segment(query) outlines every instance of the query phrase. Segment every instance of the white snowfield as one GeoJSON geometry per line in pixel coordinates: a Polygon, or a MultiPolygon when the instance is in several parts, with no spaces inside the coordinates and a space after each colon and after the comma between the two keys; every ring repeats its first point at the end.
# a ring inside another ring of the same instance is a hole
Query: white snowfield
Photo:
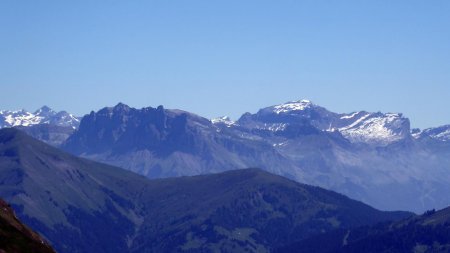
{"type": "Polygon", "coordinates": [[[360,111],[348,113],[334,113],[307,100],[300,100],[264,108],[253,114],[247,112],[236,122],[240,127],[231,126],[230,130],[234,133],[250,140],[257,139],[265,141],[295,165],[285,170],[297,181],[331,189],[385,210],[411,210],[419,213],[430,208],[442,208],[449,205],[450,179],[450,125],[427,129],[421,131],[417,129],[411,130],[409,119],[400,113],[389,113],[360,111]]]}
{"type": "Polygon", "coordinates": [[[0,110],[0,128],[10,127],[25,126],[25,127],[34,125],[43,124],[51,124],[61,126],[69,126],[73,128],[77,128],[81,120],[77,117],[64,111],[56,112],[45,106],[33,113],[23,110],[12,111],[4,110],[0,110]]]}
{"type": "Polygon", "coordinates": [[[10,112],[6,111],[2,111],[1,110],[0,115],[4,117],[5,124],[6,125],[1,127],[26,126],[37,124],[40,124],[43,119],[43,117],[38,116],[28,112],[22,110],[20,111],[14,111],[10,112]]]}
{"type": "Polygon", "coordinates": [[[449,128],[446,130],[434,135],[432,135],[432,137],[445,141],[450,141],[450,125],[449,128]]]}
{"type": "Polygon", "coordinates": [[[450,141],[450,125],[446,125],[442,126],[433,128],[429,128],[422,131],[416,132],[418,133],[413,134],[413,137],[418,138],[425,137],[429,137],[437,140],[446,142],[450,141]]]}
{"type": "MultiPolygon", "coordinates": [[[[265,108],[260,111],[269,112],[274,113],[274,117],[286,115],[292,116],[300,119],[307,119],[311,121],[314,126],[323,131],[330,131],[328,132],[338,131],[351,142],[360,142],[379,145],[386,145],[402,139],[409,135],[409,120],[398,113],[373,113],[361,111],[345,114],[340,114],[328,111],[324,108],[314,104],[309,100],[304,99],[296,101],[291,101],[286,103],[265,108]],[[313,118],[322,122],[316,124],[313,118]],[[316,115],[320,115],[318,119],[316,115]]],[[[278,131],[282,131],[286,129],[287,123],[280,118],[280,122],[276,122],[276,117],[274,122],[255,122],[254,128],[269,130],[274,132],[278,131]]],[[[225,117],[212,120],[213,124],[222,123],[230,127],[234,125],[239,124],[225,117]]]]}
{"type": "Polygon", "coordinates": [[[300,100],[298,101],[293,101],[278,105],[277,105],[273,107],[274,109],[273,111],[277,114],[289,112],[294,111],[299,111],[304,110],[313,106],[313,104],[308,100],[300,100]]]}
{"type": "Polygon", "coordinates": [[[402,115],[397,113],[388,113],[384,114],[374,113],[367,113],[349,125],[337,129],[343,134],[342,135],[353,142],[362,142],[369,143],[388,144],[400,140],[406,137],[409,132],[409,123],[408,119],[402,117],[402,115]]]}
{"type": "Polygon", "coordinates": [[[224,124],[228,127],[232,127],[231,126],[236,124],[236,122],[232,120],[227,116],[223,116],[221,117],[216,118],[212,119],[211,118],[211,122],[214,124],[224,124]]]}

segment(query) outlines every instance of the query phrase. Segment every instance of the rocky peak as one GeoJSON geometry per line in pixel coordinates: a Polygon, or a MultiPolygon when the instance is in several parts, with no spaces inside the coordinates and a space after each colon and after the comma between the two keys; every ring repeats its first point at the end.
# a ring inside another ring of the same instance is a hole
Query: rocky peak
{"type": "Polygon", "coordinates": [[[130,107],[127,105],[123,103],[119,102],[116,106],[113,107],[113,111],[116,112],[126,112],[130,110],[130,107]]]}
{"type": "Polygon", "coordinates": [[[41,116],[47,116],[56,114],[56,112],[55,112],[49,107],[45,105],[43,106],[34,112],[34,114],[41,116]]]}
{"type": "Polygon", "coordinates": [[[414,137],[429,137],[433,139],[441,141],[446,141],[444,142],[450,141],[450,125],[446,125],[442,126],[433,128],[428,128],[420,132],[415,133],[414,137]]]}
{"type": "Polygon", "coordinates": [[[313,107],[315,105],[309,100],[304,99],[296,101],[291,101],[283,104],[277,105],[272,107],[274,112],[277,114],[285,113],[289,113],[295,111],[302,111],[309,108],[313,107]]]}

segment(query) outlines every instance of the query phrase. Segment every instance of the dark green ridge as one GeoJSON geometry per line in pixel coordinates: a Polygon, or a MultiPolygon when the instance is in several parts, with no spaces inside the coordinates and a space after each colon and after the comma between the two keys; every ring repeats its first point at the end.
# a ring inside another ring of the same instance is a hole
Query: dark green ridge
{"type": "Polygon", "coordinates": [[[450,207],[437,211],[431,210],[419,216],[415,216],[399,221],[382,223],[372,226],[365,226],[348,230],[341,229],[316,236],[311,237],[301,241],[280,248],[274,251],[278,253],[312,252],[321,253],[355,253],[359,252],[376,253],[386,253],[390,252],[403,253],[417,252],[428,253],[445,253],[450,252],[450,207]]]}
{"type": "Polygon", "coordinates": [[[0,196],[10,202],[24,222],[47,238],[58,252],[213,252],[218,250],[222,252],[268,252],[273,249],[318,234],[340,228],[350,228],[390,220],[398,220],[412,214],[407,212],[383,212],[334,192],[311,186],[300,184],[285,178],[257,169],[244,169],[209,175],[151,180],[122,169],[76,157],[34,139],[16,129],[1,129],[0,134],[0,196]]]}

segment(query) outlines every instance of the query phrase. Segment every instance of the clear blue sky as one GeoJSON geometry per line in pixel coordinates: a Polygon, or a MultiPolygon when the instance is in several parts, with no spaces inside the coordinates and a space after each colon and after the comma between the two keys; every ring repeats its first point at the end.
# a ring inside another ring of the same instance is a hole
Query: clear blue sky
{"type": "Polygon", "coordinates": [[[370,1],[269,1],[259,0],[194,1],[149,1],[68,1],[2,0],[0,4],[0,109],[34,109],[45,104],[57,110],[65,110],[81,115],[105,106],[112,106],[120,101],[135,107],[163,105],[168,108],[180,108],[208,117],[227,115],[235,118],[247,111],[256,112],[259,108],[292,100],[306,98],[335,112],[349,112],[359,110],[391,112],[402,112],[410,118],[414,127],[427,127],[450,123],[450,1],[394,1],[390,0],[370,1]]]}

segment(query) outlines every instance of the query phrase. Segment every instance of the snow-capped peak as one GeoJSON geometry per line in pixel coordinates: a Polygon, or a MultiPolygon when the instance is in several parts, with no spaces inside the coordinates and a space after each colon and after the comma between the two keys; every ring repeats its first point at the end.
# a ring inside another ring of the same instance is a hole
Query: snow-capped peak
{"type": "Polygon", "coordinates": [[[418,138],[422,136],[426,136],[442,141],[450,141],[450,125],[446,125],[442,126],[433,128],[429,128],[417,133],[416,133],[414,137],[418,138]]]}
{"type": "Polygon", "coordinates": [[[0,127],[6,127],[23,126],[27,126],[37,124],[39,124],[42,119],[42,117],[38,116],[24,110],[19,110],[21,111],[2,111],[0,122],[0,127]]]}
{"type": "Polygon", "coordinates": [[[34,114],[38,115],[45,114],[55,114],[57,113],[50,108],[51,107],[46,106],[42,106],[42,107],[35,111],[34,114]]]}
{"type": "Polygon", "coordinates": [[[410,134],[410,127],[409,120],[405,118],[399,113],[375,113],[359,112],[340,117],[341,120],[347,120],[340,123],[346,123],[339,128],[339,130],[345,137],[354,142],[360,142],[384,144],[388,144],[399,140],[410,134]]]}
{"type": "Polygon", "coordinates": [[[277,114],[289,112],[294,111],[301,111],[306,109],[312,107],[313,103],[309,100],[303,99],[304,100],[293,101],[278,105],[277,105],[273,107],[273,111],[277,114]]]}
{"type": "Polygon", "coordinates": [[[15,111],[10,111],[6,110],[0,111],[0,128],[8,127],[25,126],[30,126],[40,124],[48,124],[60,126],[69,126],[73,128],[77,128],[80,122],[79,118],[75,117],[75,116],[64,111],[56,112],[47,106],[44,106],[32,113],[25,110],[15,111]]]}
{"type": "Polygon", "coordinates": [[[229,127],[231,127],[231,126],[236,124],[237,123],[229,118],[231,117],[225,116],[221,116],[223,117],[219,117],[217,118],[211,119],[211,122],[214,124],[224,124],[229,127]]]}

